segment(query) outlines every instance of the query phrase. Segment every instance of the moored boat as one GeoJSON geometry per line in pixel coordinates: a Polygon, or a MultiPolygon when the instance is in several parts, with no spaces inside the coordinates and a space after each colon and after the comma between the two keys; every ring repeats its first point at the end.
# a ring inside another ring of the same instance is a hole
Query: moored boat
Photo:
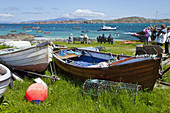
{"type": "Polygon", "coordinates": [[[44,32],[44,34],[49,34],[51,32],[44,32]]]}
{"type": "Polygon", "coordinates": [[[161,58],[157,56],[155,57],[149,57],[151,56],[146,57],[142,56],[143,57],[118,55],[115,54],[98,52],[80,49],[72,49],[62,52],[58,51],[53,54],[56,65],[63,71],[75,77],[77,77],[81,79],[86,79],[93,78],[100,79],[109,80],[117,82],[121,82],[137,84],[142,85],[143,88],[148,88],[152,90],[155,83],[158,72],[158,71],[160,64],[161,58]]]}
{"type": "Polygon", "coordinates": [[[77,29],[77,30],[82,28],[80,27],[72,27],[72,29],[77,29]]]}
{"type": "Polygon", "coordinates": [[[9,32],[16,32],[16,30],[12,30],[9,32]]]}
{"type": "Polygon", "coordinates": [[[117,29],[117,27],[112,27],[103,25],[103,27],[97,31],[112,31],[117,29]]]}
{"type": "Polygon", "coordinates": [[[132,33],[131,34],[131,35],[139,39],[141,40],[139,41],[145,41],[145,35],[144,34],[132,33]]]}
{"type": "Polygon", "coordinates": [[[41,28],[39,27],[32,27],[33,30],[39,30],[41,28]]]}
{"type": "Polygon", "coordinates": [[[18,69],[30,71],[41,72],[45,70],[52,59],[52,55],[53,49],[50,45],[49,47],[49,43],[45,42],[40,44],[31,46],[32,47],[27,47],[19,49],[6,49],[0,50],[0,62],[4,64],[9,67],[18,69]]]}
{"type": "Polygon", "coordinates": [[[41,31],[37,31],[37,33],[39,33],[43,32],[42,29],[41,31]]]}
{"type": "Polygon", "coordinates": [[[22,28],[34,28],[30,26],[29,26],[25,26],[22,28]]]}
{"type": "Polygon", "coordinates": [[[0,98],[1,98],[3,94],[6,90],[11,81],[11,74],[10,70],[6,67],[4,65],[0,64],[0,98]]]}
{"type": "Polygon", "coordinates": [[[86,31],[82,31],[82,33],[88,33],[90,31],[88,30],[84,30],[86,31]]]}
{"type": "Polygon", "coordinates": [[[33,30],[26,30],[26,32],[31,32],[33,30]]]}

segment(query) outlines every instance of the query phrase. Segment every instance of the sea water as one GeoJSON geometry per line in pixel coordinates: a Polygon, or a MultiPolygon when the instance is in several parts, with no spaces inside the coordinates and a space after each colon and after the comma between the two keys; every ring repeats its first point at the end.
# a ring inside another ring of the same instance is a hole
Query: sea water
{"type": "MultiPolygon", "coordinates": [[[[21,32],[33,35],[35,38],[40,39],[68,39],[68,38],[71,32],[73,35],[73,37],[79,37],[81,33],[82,34],[84,35],[87,34],[87,36],[91,39],[96,39],[99,34],[105,34],[106,37],[108,37],[110,33],[111,34],[115,40],[138,40],[138,39],[130,35],[132,34],[141,31],[145,28],[149,26],[153,26],[156,24],[154,23],[105,23],[106,26],[117,27],[117,30],[115,31],[98,31],[104,24],[100,23],[96,24],[0,24],[0,26],[4,26],[5,27],[0,27],[0,35],[6,35],[9,33],[19,33],[21,32]],[[40,30],[44,31],[39,33],[37,33],[37,30],[33,30],[32,28],[26,28],[24,31],[23,28],[24,26],[39,27],[40,27],[39,31],[40,30]],[[80,27],[80,29],[71,29],[74,27],[80,27]],[[82,31],[86,31],[87,30],[90,32],[86,33],[82,33],[82,31]],[[114,35],[118,32],[119,36],[114,35]],[[51,32],[48,34],[46,34],[44,32],[51,32]],[[15,31],[16,29],[16,32],[12,32],[10,31],[15,31]]],[[[166,26],[170,25],[170,23],[164,23],[166,26]]],[[[162,23],[158,23],[158,25],[159,28],[162,23]]]]}

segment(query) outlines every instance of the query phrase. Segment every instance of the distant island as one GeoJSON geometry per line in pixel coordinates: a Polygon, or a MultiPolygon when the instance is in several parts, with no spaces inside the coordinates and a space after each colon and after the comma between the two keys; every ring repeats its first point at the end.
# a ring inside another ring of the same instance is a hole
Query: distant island
{"type": "Polygon", "coordinates": [[[170,19],[149,19],[142,17],[133,16],[131,17],[127,17],[111,20],[102,20],[98,19],[94,20],[89,20],[81,18],[74,19],[66,18],[59,18],[48,20],[44,20],[40,21],[36,20],[34,21],[22,22],[18,24],[73,24],[88,23],[170,23],[170,19]]]}

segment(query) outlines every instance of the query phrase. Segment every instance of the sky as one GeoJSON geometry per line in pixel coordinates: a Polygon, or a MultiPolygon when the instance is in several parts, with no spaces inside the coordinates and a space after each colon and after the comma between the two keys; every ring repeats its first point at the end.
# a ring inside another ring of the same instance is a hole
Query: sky
{"type": "Polygon", "coordinates": [[[156,18],[156,14],[158,19],[170,18],[170,10],[168,10],[170,6],[170,0],[0,0],[0,23],[5,23],[14,22],[16,23],[25,21],[36,20],[45,20],[63,17],[73,18],[77,18],[94,19],[99,19],[110,20],[124,17],[137,16],[148,18],[156,18]]]}

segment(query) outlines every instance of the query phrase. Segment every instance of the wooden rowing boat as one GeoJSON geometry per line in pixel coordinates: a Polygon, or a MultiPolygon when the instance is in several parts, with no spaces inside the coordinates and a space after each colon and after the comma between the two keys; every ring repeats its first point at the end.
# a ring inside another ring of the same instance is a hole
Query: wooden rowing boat
{"type": "Polygon", "coordinates": [[[30,71],[41,72],[45,70],[52,59],[52,55],[53,49],[50,45],[49,47],[49,43],[45,42],[46,43],[43,43],[29,47],[24,48],[20,49],[4,49],[0,51],[0,62],[4,64],[9,67],[18,69],[30,71]]]}
{"type": "Polygon", "coordinates": [[[97,79],[112,80],[110,81],[121,82],[130,83],[142,85],[143,88],[148,88],[152,90],[154,86],[158,72],[158,71],[160,64],[161,58],[157,56],[155,57],[135,57],[129,56],[119,55],[108,53],[98,52],[86,50],[76,49],[72,49],[73,53],[70,52],[68,52],[72,50],[68,50],[61,54],[59,50],[53,54],[55,62],[58,68],[68,74],[81,79],[95,78],[97,79]]]}
{"type": "Polygon", "coordinates": [[[11,74],[10,70],[6,67],[4,65],[0,64],[0,98],[1,98],[3,94],[6,90],[11,81],[11,74]]]}

